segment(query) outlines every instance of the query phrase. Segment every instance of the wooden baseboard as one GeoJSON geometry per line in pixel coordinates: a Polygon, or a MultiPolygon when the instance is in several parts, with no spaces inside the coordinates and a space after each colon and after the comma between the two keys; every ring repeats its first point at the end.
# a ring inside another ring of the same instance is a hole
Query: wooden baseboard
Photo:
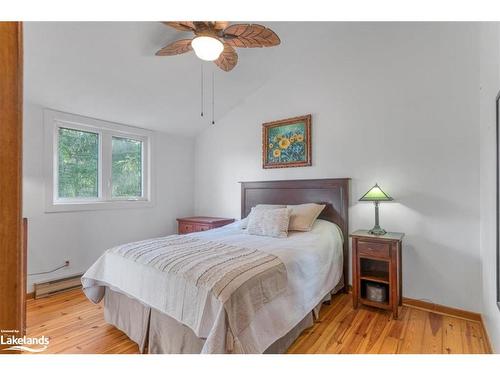
{"type": "MultiPolygon", "coordinates": [[[[469,311],[428,302],[414,299],[403,297],[403,305],[410,307],[445,315],[459,318],[478,322],[480,323],[487,349],[488,349],[489,353],[494,353],[492,349],[491,342],[483,320],[482,314],[478,313],[469,311]]],[[[352,289],[352,285],[348,285],[348,292],[351,293],[352,289]]]]}
{"type": "MultiPolygon", "coordinates": [[[[460,309],[437,304],[435,303],[404,297],[403,298],[403,305],[428,311],[439,313],[445,315],[461,318],[473,321],[478,321],[482,323],[482,317],[480,313],[472,312],[465,310],[460,309]]],[[[349,294],[352,292],[352,285],[348,285],[349,294]]]]}
{"type": "Polygon", "coordinates": [[[35,293],[33,292],[30,292],[26,293],[26,300],[30,300],[35,298],[34,297],[35,293]]]}
{"type": "Polygon", "coordinates": [[[482,322],[481,314],[477,313],[437,304],[429,302],[403,297],[403,305],[428,311],[450,316],[469,320],[474,321],[482,322]]]}

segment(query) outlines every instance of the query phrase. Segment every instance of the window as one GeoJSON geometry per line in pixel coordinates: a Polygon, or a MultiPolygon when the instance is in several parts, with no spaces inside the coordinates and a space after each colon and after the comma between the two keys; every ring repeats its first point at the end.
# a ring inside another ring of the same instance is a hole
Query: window
{"type": "Polygon", "coordinates": [[[58,128],[58,188],[59,198],[66,198],[70,199],[79,198],[98,198],[98,170],[99,148],[99,135],[96,133],[64,128],[58,128]]]}
{"type": "Polygon", "coordinates": [[[46,200],[46,211],[50,212],[148,206],[152,205],[150,185],[150,157],[151,133],[145,130],[45,109],[44,123],[45,127],[46,163],[47,167],[46,176],[47,193],[46,200]]]}
{"type": "Polygon", "coordinates": [[[119,198],[142,197],[142,141],[118,137],[112,137],[112,198],[119,198]]]}

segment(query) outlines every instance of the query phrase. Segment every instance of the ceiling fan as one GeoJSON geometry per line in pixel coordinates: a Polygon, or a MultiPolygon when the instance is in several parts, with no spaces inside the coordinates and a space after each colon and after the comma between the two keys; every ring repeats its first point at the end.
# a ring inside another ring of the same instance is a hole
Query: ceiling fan
{"type": "Polygon", "coordinates": [[[191,31],[196,35],[190,39],[181,39],[167,45],[156,52],[156,56],[169,56],[181,54],[194,50],[197,56],[201,59],[207,61],[213,61],[221,69],[227,72],[233,69],[237,65],[238,57],[234,47],[243,48],[272,47],[280,44],[280,40],[276,33],[270,29],[258,24],[237,24],[229,25],[229,22],[223,21],[204,22],[202,21],[182,21],[178,22],[162,22],[166,25],[180,31],[191,31]]]}

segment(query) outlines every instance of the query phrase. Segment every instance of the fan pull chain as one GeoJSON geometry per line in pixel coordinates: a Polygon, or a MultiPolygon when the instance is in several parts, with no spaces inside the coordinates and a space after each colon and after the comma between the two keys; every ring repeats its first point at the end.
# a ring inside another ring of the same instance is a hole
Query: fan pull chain
{"type": "Polygon", "coordinates": [[[215,125],[214,117],[215,99],[215,94],[214,77],[214,73],[212,70],[212,125],[215,125]]]}
{"type": "Polygon", "coordinates": [[[201,63],[201,71],[200,85],[201,87],[200,98],[201,104],[200,102],[201,112],[201,117],[205,116],[204,115],[204,78],[203,63],[201,63]]]}

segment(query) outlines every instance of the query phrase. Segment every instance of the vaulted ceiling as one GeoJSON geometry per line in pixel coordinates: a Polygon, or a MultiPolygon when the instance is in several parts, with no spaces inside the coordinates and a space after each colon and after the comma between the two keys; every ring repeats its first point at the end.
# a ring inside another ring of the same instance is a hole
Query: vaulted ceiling
{"type": "Polygon", "coordinates": [[[263,23],[277,32],[283,42],[280,46],[271,48],[238,49],[239,63],[233,71],[227,73],[218,69],[211,63],[205,63],[205,118],[200,118],[200,67],[202,63],[193,53],[170,57],[157,57],[153,54],[167,43],[192,34],[179,32],[156,22],[26,22],[24,26],[25,80],[25,101],[44,107],[82,115],[176,134],[193,135],[210,126],[211,110],[211,72],[215,71],[215,122],[275,75],[282,74],[298,59],[314,58],[313,50],[318,47],[317,37],[328,32],[331,23],[263,23]]]}

